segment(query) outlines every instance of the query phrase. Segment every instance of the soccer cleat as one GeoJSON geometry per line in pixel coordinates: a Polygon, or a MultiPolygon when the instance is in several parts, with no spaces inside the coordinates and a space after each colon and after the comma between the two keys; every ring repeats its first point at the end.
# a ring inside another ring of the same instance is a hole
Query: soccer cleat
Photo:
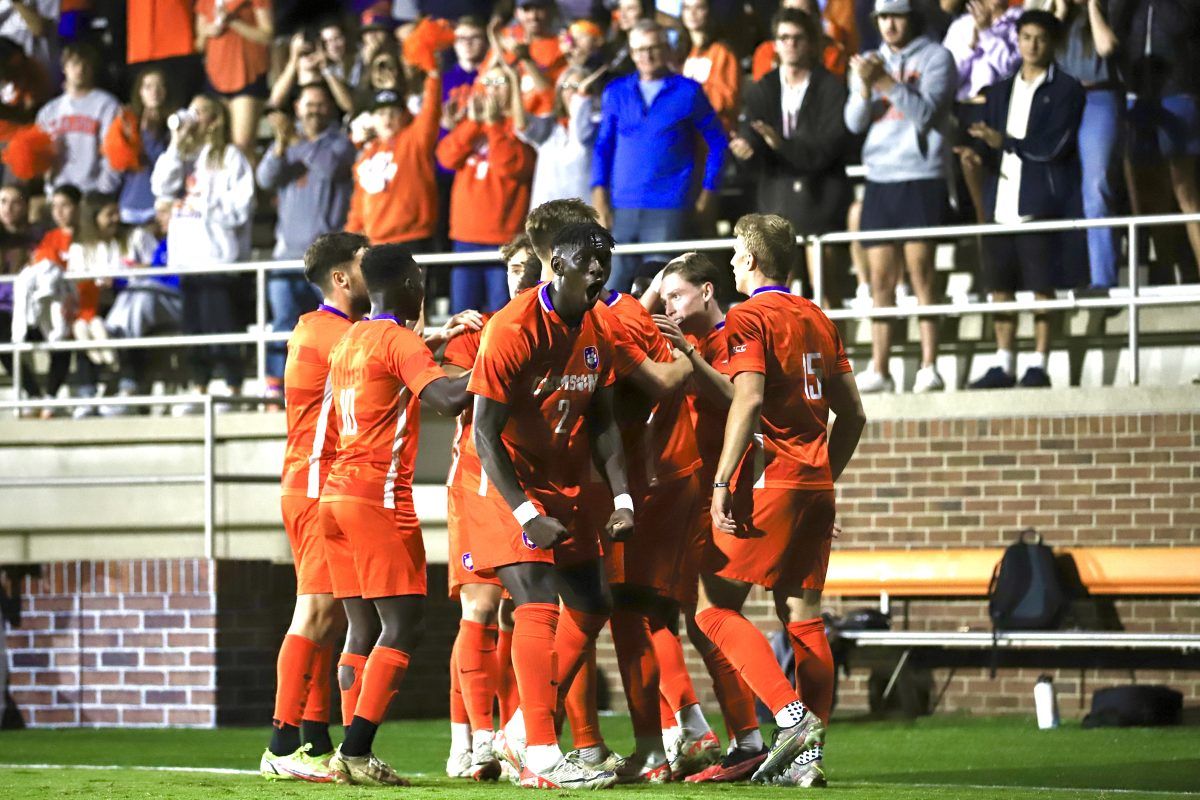
{"type": "Polygon", "coordinates": [[[1047,388],[1051,386],[1051,382],[1047,373],[1042,367],[1030,367],[1023,375],[1019,382],[1019,386],[1027,388],[1047,388]]]}
{"type": "Polygon", "coordinates": [[[970,389],[985,389],[1010,388],[1014,386],[1016,382],[1014,376],[1006,372],[1002,367],[997,366],[991,368],[980,378],[970,384],[970,389]]]}
{"type": "Polygon", "coordinates": [[[260,761],[260,775],[269,780],[295,780],[319,783],[329,783],[338,782],[342,776],[329,766],[332,754],[328,753],[321,756],[311,756],[308,752],[312,745],[307,743],[293,753],[279,757],[266,749],[260,761]]]}
{"type": "Polygon", "coordinates": [[[405,787],[410,785],[408,781],[397,773],[395,769],[371,753],[364,756],[353,757],[343,755],[339,746],[330,760],[329,768],[339,773],[346,782],[356,785],[397,786],[405,787]]]}
{"type": "Polygon", "coordinates": [[[859,392],[863,394],[886,393],[895,393],[895,384],[893,378],[889,375],[884,375],[870,368],[856,375],[856,382],[859,392]]]}
{"type": "Polygon", "coordinates": [[[935,366],[930,365],[919,369],[915,375],[914,379],[913,392],[917,394],[945,390],[945,385],[944,380],[937,370],[935,366]]]}
{"type": "Polygon", "coordinates": [[[540,773],[533,772],[527,766],[522,768],[518,785],[523,788],[550,789],[607,789],[618,781],[615,773],[591,767],[568,755],[558,761],[554,766],[540,773]]]}
{"type": "Polygon", "coordinates": [[[468,749],[456,750],[452,749],[447,759],[446,766],[446,776],[452,778],[467,778],[472,777],[472,751],[468,749]]]}
{"type": "Polygon", "coordinates": [[[827,781],[821,764],[823,755],[823,746],[819,744],[804,751],[781,773],[768,781],[774,785],[807,788],[817,788],[827,786],[827,781]]]}
{"type": "Polygon", "coordinates": [[[784,771],[801,753],[821,743],[824,738],[824,725],[811,711],[806,711],[798,724],[776,730],[767,756],[752,777],[754,782],[765,782],[784,771]]]}
{"type": "Polygon", "coordinates": [[[524,743],[513,739],[502,729],[497,731],[493,738],[493,753],[507,765],[511,771],[514,782],[518,782],[522,771],[524,759],[524,743]]]}
{"type": "Polygon", "coordinates": [[[751,752],[735,749],[726,754],[720,762],[683,779],[687,782],[699,783],[704,782],[735,782],[745,780],[750,776],[767,757],[768,751],[765,745],[760,751],[751,752]]]}
{"type": "Polygon", "coordinates": [[[573,750],[566,754],[568,758],[573,758],[583,764],[592,768],[604,771],[615,772],[625,763],[626,759],[603,745],[605,748],[605,756],[599,761],[593,763],[584,757],[581,750],[573,750]]]}
{"type": "Polygon", "coordinates": [[[671,768],[672,780],[681,780],[721,761],[721,745],[715,734],[710,730],[698,739],[681,738],[674,752],[668,751],[671,768]]]}
{"type": "Polygon", "coordinates": [[[670,762],[665,759],[656,763],[650,762],[647,757],[635,753],[627,757],[624,761],[615,771],[617,783],[624,784],[663,784],[671,781],[672,777],[670,762]]]}
{"type": "Polygon", "coordinates": [[[469,768],[468,776],[478,782],[498,780],[502,772],[500,760],[494,752],[490,741],[479,745],[473,752],[469,768]]]}

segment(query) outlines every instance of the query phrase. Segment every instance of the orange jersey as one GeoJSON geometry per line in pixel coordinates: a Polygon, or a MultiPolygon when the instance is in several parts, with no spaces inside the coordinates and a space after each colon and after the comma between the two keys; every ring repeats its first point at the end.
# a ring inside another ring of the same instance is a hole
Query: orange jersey
{"type": "Polygon", "coordinates": [[[700,83],[707,98],[727,130],[735,129],[739,107],[741,72],[737,58],[729,48],[720,42],[714,42],[705,48],[693,47],[685,60],[682,74],[700,83]]]}
{"type": "MultiPolygon", "coordinates": [[[[701,491],[710,492],[723,445],[724,432],[728,409],[710,401],[696,391],[694,383],[690,382],[687,396],[690,415],[695,431],[697,447],[702,462],[701,471],[701,491]]],[[[689,338],[706,362],[722,373],[726,372],[728,363],[728,352],[725,333],[725,324],[722,320],[703,339],[689,338]]]]}
{"type": "Polygon", "coordinates": [[[322,501],[340,499],[371,503],[395,509],[397,494],[410,492],[419,433],[419,395],[429,383],[445,376],[421,338],[387,314],[373,319],[354,323],[330,353],[330,376],[339,429],[337,453],[322,493],[322,501]]]}
{"type": "Polygon", "coordinates": [[[365,234],[372,244],[408,242],[431,237],[437,228],[438,200],[433,157],[438,138],[441,107],[441,83],[439,77],[427,77],[421,112],[389,141],[372,141],[364,147],[353,169],[354,183],[346,226],[347,231],[365,234]]]}
{"type": "Polygon", "coordinates": [[[284,379],[288,434],[281,480],[282,494],[318,498],[335,455],[338,436],[338,418],[333,415],[333,392],[330,377],[329,359],[331,350],[351,325],[349,318],[338,309],[323,304],[318,310],[302,315],[288,340],[284,379]]]}
{"type": "MultiPolygon", "coordinates": [[[[447,487],[456,487],[472,492],[478,492],[481,486],[482,466],[474,444],[473,427],[473,405],[469,404],[458,416],[455,437],[452,444],[451,464],[447,481],[447,487]]],[[[483,314],[485,326],[479,330],[466,332],[452,339],[445,347],[442,359],[444,364],[452,365],[470,371],[475,363],[486,324],[493,314],[483,314]]]]}
{"type": "Polygon", "coordinates": [[[755,487],[776,488],[833,489],[828,457],[827,430],[829,407],[823,390],[827,375],[852,371],[836,327],[814,304],[779,287],[764,287],[757,289],[749,300],[730,310],[725,327],[729,353],[728,373],[754,372],[766,376],[760,426],[765,463],[755,487]]]}
{"type": "Polygon", "coordinates": [[[532,291],[521,293],[492,317],[484,332],[467,391],[509,405],[510,416],[502,437],[524,490],[575,499],[588,478],[590,459],[581,458],[571,443],[578,435],[596,390],[613,384],[618,354],[614,346],[616,321],[601,303],[586,312],[578,328],[569,327],[554,310],[547,283],[532,291]]]}
{"type": "MultiPolygon", "coordinates": [[[[627,387],[618,390],[616,401],[616,415],[620,424],[631,486],[644,490],[663,482],[674,480],[694,473],[701,464],[694,429],[685,407],[685,392],[681,389],[653,405],[637,390],[627,387]]],[[[672,362],[672,349],[640,302],[631,295],[613,291],[604,301],[618,319],[631,340],[654,361],[664,363],[672,362]]]]}

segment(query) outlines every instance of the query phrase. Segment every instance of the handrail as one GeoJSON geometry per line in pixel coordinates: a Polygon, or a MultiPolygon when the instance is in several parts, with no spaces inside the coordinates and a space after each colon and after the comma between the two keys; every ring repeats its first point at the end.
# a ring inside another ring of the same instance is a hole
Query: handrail
{"type": "MultiPolygon", "coordinates": [[[[1003,313],[1125,308],[1129,314],[1130,384],[1139,382],[1138,313],[1141,307],[1200,304],[1200,294],[1186,292],[1168,297],[1143,298],[1139,293],[1137,254],[1137,228],[1200,222],[1199,214],[1168,214],[1027,222],[1014,225],[993,223],[863,232],[842,232],[796,238],[799,243],[812,245],[814,297],[823,300],[823,246],[874,241],[953,238],[1034,232],[1085,230],[1095,228],[1126,227],[1129,235],[1128,252],[1129,295],[1125,297],[1083,298],[1006,302],[950,303],[933,305],[861,309],[827,309],[831,319],[895,319],[913,317],[959,316],[966,313],[1003,313]]],[[[20,389],[22,352],[203,346],[221,344],[251,344],[256,347],[257,378],[261,384],[265,379],[267,343],[287,341],[290,332],[268,331],[266,287],[269,273],[300,269],[300,260],[241,262],[217,265],[184,265],[64,274],[69,279],[160,277],[167,275],[199,275],[254,272],[256,283],[256,307],[254,331],[245,333],[164,336],[84,342],[20,343],[0,345],[0,354],[15,354],[12,382],[20,389]]],[[[732,249],[734,239],[722,238],[617,245],[614,252],[619,255],[732,249]]],[[[419,254],[414,259],[425,265],[495,262],[499,259],[499,250],[470,253],[419,254]]],[[[0,276],[0,283],[14,281],[16,276],[0,276]]]]}

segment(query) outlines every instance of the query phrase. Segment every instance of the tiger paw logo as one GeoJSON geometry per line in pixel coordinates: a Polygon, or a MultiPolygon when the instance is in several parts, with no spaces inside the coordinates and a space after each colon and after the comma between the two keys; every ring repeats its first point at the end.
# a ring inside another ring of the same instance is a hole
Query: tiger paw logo
{"type": "Polygon", "coordinates": [[[461,560],[463,568],[468,571],[473,572],[474,570],[474,565],[472,556],[470,552],[462,554],[461,560]]]}
{"type": "Polygon", "coordinates": [[[526,533],[522,532],[521,537],[524,544],[528,549],[533,550],[537,550],[538,546],[530,539],[526,533]]]}
{"type": "Polygon", "coordinates": [[[599,357],[597,348],[593,346],[587,346],[584,350],[584,360],[587,367],[592,370],[597,370],[599,365],[599,357]]]}
{"type": "Polygon", "coordinates": [[[395,176],[397,172],[397,166],[393,160],[393,153],[389,151],[381,151],[360,163],[356,169],[359,184],[367,194],[376,194],[384,191],[387,186],[395,176]]]}

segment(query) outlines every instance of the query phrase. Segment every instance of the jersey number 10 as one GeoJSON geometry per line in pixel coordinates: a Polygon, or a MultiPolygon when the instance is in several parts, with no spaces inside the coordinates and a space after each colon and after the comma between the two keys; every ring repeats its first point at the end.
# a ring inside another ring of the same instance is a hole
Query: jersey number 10
{"type": "Polygon", "coordinates": [[[356,391],[354,387],[339,390],[339,403],[341,411],[341,434],[348,435],[357,435],[358,431],[358,425],[355,414],[355,399],[356,391]]]}

